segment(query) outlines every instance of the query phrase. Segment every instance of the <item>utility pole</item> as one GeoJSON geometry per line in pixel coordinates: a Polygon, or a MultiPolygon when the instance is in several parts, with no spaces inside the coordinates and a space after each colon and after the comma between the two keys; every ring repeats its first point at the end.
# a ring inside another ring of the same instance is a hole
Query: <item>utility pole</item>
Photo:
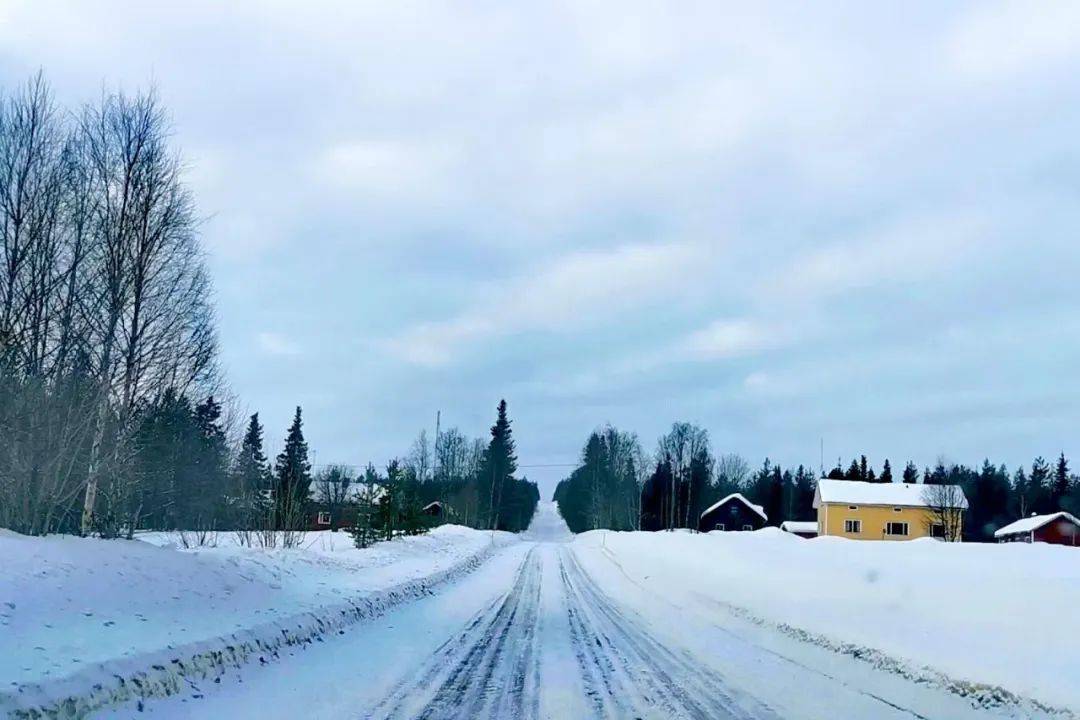
{"type": "Polygon", "coordinates": [[[439,458],[438,454],[441,416],[441,410],[437,410],[435,432],[435,436],[433,448],[434,459],[432,464],[433,472],[433,480],[437,475],[439,458]]]}

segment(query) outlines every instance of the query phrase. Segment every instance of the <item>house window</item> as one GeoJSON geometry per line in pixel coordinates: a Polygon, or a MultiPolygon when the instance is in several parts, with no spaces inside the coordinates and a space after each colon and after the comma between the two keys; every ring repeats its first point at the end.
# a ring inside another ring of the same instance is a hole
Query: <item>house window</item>
{"type": "Polygon", "coordinates": [[[753,526],[748,524],[744,524],[742,528],[743,531],[751,531],[753,530],[753,526]]]}
{"type": "Polygon", "coordinates": [[[846,519],[844,522],[844,533],[857,534],[861,533],[861,520],[846,519]]]}
{"type": "Polygon", "coordinates": [[[317,525],[331,525],[331,514],[328,512],[318,512],[317,525]]]}
{"type": "Polygon", "coordinates": [[[850,510],[858,510],[858,506],[853,505],[849,505],[848,508],[850,510]]]}
{"type": "Polygon", "coordinates": [[[901,507],[894,507],[892,512],[899,513],[903,510],[902,509],[901,507]]]}
{"type": "Polygon", "coordinates": [[[908,522],[890,522],[886,523],[885,532],[887,536],[908,536],[908,522]]]}
{"type": "Polygon", "coordinates": [[[935,538],[943,539],[946,537],[944,524],[940,523],[932,523],[930,527],[930,537],[935,538]]]}
{"type": "Polygon", "coordinates": [[[719,523],[716,525],[716,529],[721,531],[725,531],[725,526],[723,523],[719,523]]]}

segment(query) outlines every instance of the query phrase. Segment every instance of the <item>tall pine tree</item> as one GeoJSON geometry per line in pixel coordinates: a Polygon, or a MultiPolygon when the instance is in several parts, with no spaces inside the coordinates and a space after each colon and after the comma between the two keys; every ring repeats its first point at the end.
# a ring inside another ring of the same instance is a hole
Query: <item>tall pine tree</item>
{"type": "Polygon", "coordinates": [[[1070,477],[1068,461],[1062,452],[1056,464],[1049,492],[1048,511],[1053,512],[1063,509],[1062,503],[1070,491],[1070,477]]]}
{"type": "Polygon", "coordinates": [[[258,517],[264,515],[268,508],[264,492],[270,489],[270,483],[272,475],[268,460],[264,452],[264,432],[257,412],[250,417],[233,471],[233,483],[234,505],[239,516],[236,520],[244,527],[251,527],[258,517]]]}
{"type": "Polygon", "coordinates": [[[274,503],[278,526],[284,529],[297,529],[302,527],[311,484],[311,467],[308,457],[308,446],[302,431],[302,411],[298,405],[286,438],[285,446],[276,459],[274,487],[274,503]]]}
{"type": "Polygon", "coordinates": [[[496,422],[491,429],[491,438],[484,456],[480,474],[481,481],[487,485],[486,509],[489,529],[500,529],[502,520],[502,505],[507,492],[507,488],[515,482],[514,474],[517,468],[517,461],[511,427],[511,422],[508,418],[506,401],[502,399],[498,405],[496,422]]]}

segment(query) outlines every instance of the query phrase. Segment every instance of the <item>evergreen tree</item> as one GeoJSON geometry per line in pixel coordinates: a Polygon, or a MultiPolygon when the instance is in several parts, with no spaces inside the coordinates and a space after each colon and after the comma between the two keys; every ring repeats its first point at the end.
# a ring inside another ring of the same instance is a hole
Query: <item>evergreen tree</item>
{"type": "Polygon", "coordinates": [[[928,468],[927,473],[924,477],[924,483],[940,485],[949,484],[950,476],[950,470],[946,466],[944,460],[939,459],[932,473],[928,468]]]}
{"type": "Polygon", "coordinates": [[[827,475],[827,479],[837,479],[839,480],[848,479],[841,465],[840,459],[838,457],[836,466],[831,469],[827,475]]]}
{"type": "Polygon", "coordinates": [[[919,472],[916,465],[912,462],[908,461],[905,466],[902,477],[902,482],[909,484],[914,484],[918,482],[919,478],[919,472]]]}
{"type": "Polygon", "coordinates": [[[192,529],[193,519],[202,500],[194,460],[198,452],[199,439],[191,404],[185,396],[170,388],[160,395],[144,414],[136,432],[136,468],[142,493],[141,504],[152,509],[142,520],[143,526],[162,529],[192,529]]]}
{"type": "Polygon", "coordinates": [[[799,465],[794,476],[794,492],[795,498],[793,511],[790,519],[801,520],[816,520],[816,512],[813,507],[813,503],[816,487],[816,481],[813,473],[802,465],[799,465]]]}
{"type": "Polygon", "coordinates": [[[1012,485],[1012,500],[1010,510],[1014,518],[1021,518],[1026,517],[1031,514],[1031,509],[1029,495],[1029,483],[1023,466],[1019,466],[1014,474],[1012,485]]]}
{"type": "Polygon", "coordinates": [[[486,507],[488,520],[487,524],[490,529],[505,529],[501,511],[507,487],[515,482],[514,474],[517,468],[517,461],[511,427],[511,422],[508,418],[506,400],[501,400],[498,406],[496,423],[491,427],[491,437],[480,471],[481,479],[488,484],[487,489],[486,507]]]}
{"type": "Polygon", "coordinates": [[[881,475],[878,480],[882,483],[893,483],[893,476],[889,460],[886,458],[884,462],[881,475]]]}
{"type": "Polygon", "coordinates": [[[1008,475],[1004,466],[998,468],[988,460],[984,460],[981,470],[964,488],[969,504],[968,517],[965,526],[970,534],[966,539],[978,541],[993,541],[993,531],[1010,521],[1009,504],[1010,487],[1008,475]]]}
{"type": "Polygon", "coordinates": [[[769,525],[777,526],[785,519],[784,504],[785,490],[783,473],[781,467],[773,464],[767,457],[762,466],[755,474],[748,492],[750,502],[763,506],[769,525]]]}
{"type": "Polygon", "coordinates": [[[1068,461],[1062,452],[1055,466],[1054,474],[1049,491],[1048,511],[1053,512],[1063,509],[1061,505],[1070,491],[1070,477],[1068,461]]]}
{"type": "Polygon", "coordinates": [[[311,481],[311,467],[308,457],[308,446],[302,431],[302,411],[298,405],[283,448],[276,460],[274,486],[274,506],[278,527],[285,529],[298,529],[303,525],[311,481]]]}
{"type": "Polygon", "coordinates": [[[1051,473],[1049,465],[1043,457],[1039,456],[1034,460],[1028,480],[1027,491],[1027,501],[1031,512],[1038,514],[1044,514],[1052,511],[1050,504],[1050,477],[1051,473]]]}
{"type": "Polygon", "coordinates": [[[641,512],[640,525],[642,530],[656,531],[669,529],[670,518],[672,514],[669,509],[674,481],[670,461],[662,458],[657,461],[654,471],[646,481],[641,491],[641,512]]]}
{"type": "Polygon", "coordinates": [[[270,489],[272,472],[263,448],[264,432],[257,412],[250,417],[234,467],[233,482],[234,505],[237,509],[237,521],[245,528],[251,528],[257,525],[257,519],[267,513],[268,505],[264,492],[270,489]]]}
{"type": "Polygon", "coordinates": [[[366,481],[370,477],[366,474],[356,498],[356,519],[349,531],[357,548],[365,548],[374,543],[379,538],[378,514],[380,485],[366,481]]]}
{"type": "Polygon", "coordinates": [[[226,506],[228,467],[228,449],[224,430],[221,423],[222,408],[212,395],[195,407],[193,418],[197,439],[195,454],[192,459],[196,481],[195,491],[200,498],[193,527],[200,528],[216,527],[226,506]]]}

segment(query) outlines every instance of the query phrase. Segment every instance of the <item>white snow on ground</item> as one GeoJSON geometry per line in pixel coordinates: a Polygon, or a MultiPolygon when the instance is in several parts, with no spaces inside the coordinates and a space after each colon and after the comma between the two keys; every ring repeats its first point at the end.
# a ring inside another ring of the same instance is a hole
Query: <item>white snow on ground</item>
{"type": "Polygon", "coordinates": [[[772,528],[752,533],[621,533],[597,531],[577,536],[572,546],[586,569],[603,580],[605,591],[616,597],[640,595],[643,589],[687,613],[718,618],[730,605],[773,623],[790,625],[836,641],[872,648],[918,667],[926,666],[956,679],[997,686],[1053,706],[1080,709],[1080,667],[1076,648],[1080,630],[1080,550],[1037,544],[949,544],[927,539],[903,543],[854,541],[837,538],[802,539],[772,528]]]}
{"type": "Polygon", "coordinates": [[[19,678],[41,679],[54,691],[86,690],[88,681],[112,682],[109,670],[133,679],[140,668],[162,666],[142,678],[138,691],[115,692],[61,711],[63,717],[131,718],[258,717],[268,720],[298,718],[601,718],[784,720],[961,720],[1078,718],[979,687],[974,695],[894,665],[819,642],[826,635],[982,684],[994,684],[1057,707],[1080,709],[1074,652],[1080,555],[1068,547],[947,545],[928,540],[909,543],[860,543],[828,538],[808,541],[774,530],[725,534],[595,532],[572,537],[550,503],[544,503],[521,543],[503,534],[447,528],[357,552],[344,535],[319,534],[301,551],[243,549],[225,541],[217,548],[187,552],[146,543],[0,535],[0,709],[34,707],[8,689],[19,678]],[[220,648],[174,669],[174,658],[210,646],[220,648]],[[809,643],[788,626],[816,633],[809,643]],[[216,644],[190,641],[216,632],[216,644]]]}
{"type": "Polygon", "coordinates": [[[527,540],[502,548],[473,573],[372,620],[326,636],[325,642],[287,648],[275,662],[224,668],[220,675],[185,686],[166,699],[117,705],[93,716],[101,720],[257,717],[266,720],[309,718],[528,720],[543,718],[641,718],[645,720],[905,720],[1067,719],[1013,703],[978,707],[971,700],[761,626],[710,605],[706,613],[684,602],[683,582],[657,593],[629,579],[620,568],[602,533],[567,543],[568,533],[550,504],[541,504],[527,540]]]}
{"type": "MultiPolygon", "coordinates": [[[[443,526],[424,536],[402,538],[359,551],[346,533],[308,533],[301,549],[241,548],[229,534],[218,537],[218,547],[183,550],[169,543],[176,538],[167,534],[150,535],[135,541],[86,539],[67,536],[32,538],[0,530],[0,712],[4,695],[32,685],[42,698],[54,696],[51,686],[73,694],[103,678],[110,679],[116,668],[139,669],[139,657],[154,658],[168,648],[196,647],[249,630],[289,624],[306,612],[321,627],[320,609],[339,609],[375,593],[405,586],[423,591],[415,582],[447,573],[478,556],[516,539],[507,533],[481,532],[458,526],[443,526]]],[[[394,601],[379,597],[380,606],[394,601]]]]}

